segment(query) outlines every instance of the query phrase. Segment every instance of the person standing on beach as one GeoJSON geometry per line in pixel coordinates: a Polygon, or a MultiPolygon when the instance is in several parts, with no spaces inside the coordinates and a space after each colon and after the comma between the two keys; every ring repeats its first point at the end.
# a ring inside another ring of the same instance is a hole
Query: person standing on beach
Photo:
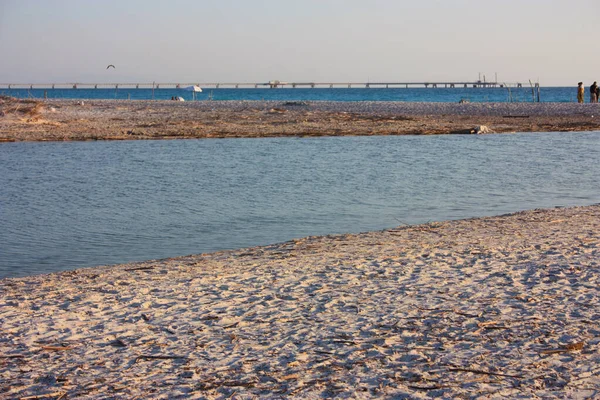
{"type": "Polygon", "coordinates": [[[597,85],[596,88],[596,103],[598,103],[600,99],[600,86],[597,85]]]}
{"type": "Polygon", "coordinates": [[[597,90],[598,86],[596,81],[594,81],[594,82],[590,87],[590,103],[597,103],[598,100],[597,95],[597,90]]]}
{"type": "Polygon", "coordinates": [[[583,82],[579,82],[578,84],[577,95],[577,99],[578,103],[584,103],[584,91],[583,82]]]}

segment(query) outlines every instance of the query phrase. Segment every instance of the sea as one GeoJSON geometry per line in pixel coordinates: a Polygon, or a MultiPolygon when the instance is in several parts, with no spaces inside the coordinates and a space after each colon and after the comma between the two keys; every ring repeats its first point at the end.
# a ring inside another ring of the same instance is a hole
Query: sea
{"type": "Polygon", "coordinates": [[[345,88],[243,88],[237,89],[231,88],[205,89],[200,93],[193,94],[182,89],[116,88],[42,89],[14,89],[0,88],[0,95],[22,98],[76,99],[169,100],[173,97],[181,97],[186,101],[221,100],[262,100],[285,101],[389,101],[412,102],[458,102],[462,101],[475,102],[542,102],[576,102],[577,87],[540,87],[539,98],[537,90],[529,86],[522,87],[468,88],[461,87],[449,88],[421,88],[417,87],[401,88],[365,87],[345,88]]]}
{"type": "Polygon", "coordinates": [[[0,278],[26,276],[79,268],[147,260],[277,243],[306,236],[379,230],[409,224],[503,214],[521,210],[595,204],[600,202],[600,132],[490,134],[486,135],[465,135],[232,139],[196,139],[172,141],[42,142],[0,143],[0,278]]]}

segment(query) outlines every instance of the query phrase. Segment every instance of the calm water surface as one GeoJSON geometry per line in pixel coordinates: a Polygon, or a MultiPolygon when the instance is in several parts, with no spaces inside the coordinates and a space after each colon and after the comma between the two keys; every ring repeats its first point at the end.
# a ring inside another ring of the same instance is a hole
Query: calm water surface
{"type": "MultiPolygon", "coordinates": [[[[263,88],[253,89],[244,88],[240,89],[223,88],[215,89],[206,88],[202,93],[198,93],[196,99],[200,101],[211,99],[218,101],[223,100],[264,100],[287,101],[293,100],[310,101],[390,101],[413,102],[447,102],[456,103],[463,99],[473,102],[533,102],[534,98],[530,87],[514,88],[465,88],[461,87],[451,88],[356,88],[289,88],[267,89],[263,88]]],[[[96,89],[37,89],[0,89],[0,95],[5,95],[23,98],[40,98],[77,99],[123,99],[140,100],[147,99],[167,100],[174,96],[181,96],[188,101],[192,99],[192,93],[179,89],[133,89],[129,88],[111,89],[106,88],[96,89]]],[[[577,87],[540,87],[540,98],[541,102],[576,102],[577,87]]]]}
{"type": "Polygon", "coordinates": [[[0,277],[21,276],[89,266],[119,263],[267,244],[310,235],[376,230],[406,224],[498,214],[531,208],[593,204],[600,202],[600,132],[466,136],[430,136],[237,139],[161,141],[42,143],[0,143],[0,277]]]}

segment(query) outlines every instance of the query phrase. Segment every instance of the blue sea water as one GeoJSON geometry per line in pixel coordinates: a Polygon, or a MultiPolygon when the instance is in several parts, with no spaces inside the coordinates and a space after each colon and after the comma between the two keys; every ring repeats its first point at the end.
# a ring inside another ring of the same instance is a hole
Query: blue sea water
{"type": "Polygon", "coordinates": [[[572,133],[529,133],[475,136],[410,136],[235,139],[168,141],[0,143],[0,278],[51,272],[89,266],[120,263],[268,244],[311,235],[377,230],[407,224],[498,214],[540,207],[587,205],[600,202],[600,132],[572,133]]]}
{"type": "MultiPolygon", "coordinates": [[[[390,101],[413,102],[448,102],[453,103],[465,100],[472,102],[533,102],[537,97],[530,87],[514,88],[477,88],[412,88],[285,88],[231,89],[227,88],[207,89],[197,95],[197,100],[262,100],[291,101],[390,101]]],[[[192,93],[179,89],[131,89],[127,88],[111,89],[102,88],[96,89],[37,89],[0,89],[0,95],[4,95],[22,98],[93,99],[117,99],[148,100],[153,98],[159,100],[168,100],[175,96],[180,96],[187,100],[192,100],[192,93]]],[[[576,102],[576,88],[566,87],[540,87],[540,102],[576,102]]]]}

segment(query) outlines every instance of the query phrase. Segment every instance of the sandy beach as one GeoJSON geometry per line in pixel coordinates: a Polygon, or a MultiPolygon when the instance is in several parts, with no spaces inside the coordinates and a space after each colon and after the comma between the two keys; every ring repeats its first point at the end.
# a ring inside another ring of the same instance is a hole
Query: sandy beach
{"type": "Polygon", "coordinates": [[[303,238],[275,245],[130,264],[75,270],[55,274],[0,280],[0,399],[242,399],[257,398],[597,398],[600,394],[600,288],[600,205],[582,207],[527,211],[503,216],[433,223],[358,234],[303,238]]]}
{"type": "Polygon", "coordinates": [[[0,141],[124,140],[202,138],[233,138],[306,136],[460,134],[476,133],[479,126],[486,126],[485,133],[572,131],[600,130],[600,109],[597,104],[555,103],[413,103],[393,102],[215,101],[180,102],[172,101],[82,100],[19,100],[2,96],[0,100],[0,141]]]}

